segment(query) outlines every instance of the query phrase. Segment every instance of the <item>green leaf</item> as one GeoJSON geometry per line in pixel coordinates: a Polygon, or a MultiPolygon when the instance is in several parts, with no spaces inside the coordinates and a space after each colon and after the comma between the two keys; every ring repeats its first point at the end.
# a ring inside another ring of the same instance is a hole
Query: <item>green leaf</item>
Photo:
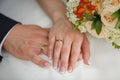
{"type": "Polygon", "coordinates": [[[94,21],[93,22],[91,26],[91,29],[95,29],[96,28],[95,23],[96,25],[96,20],[94,21]]]}
{"type": "Polygon", "coordinates": [[[119,49],[120,49],[120,45],[119,45],[114,42],[112,42],[112,46],[114,46],[114,48],[119,49]]]}
{"type": "Polygon", "coordinates": [[[95,29],[97,34],[99,35],[101,33],[102,27],[102,23],[100,19],[96,20],[94,20],[91,26],[92,26],[91,29],[95,29]]]}
{"type": "Polygon", "coordinates": [[[94,21],[95,18],[87,13],[85,13],[85,15],[86,19],[90,21],[94,21]]]}
{"type": "Polygon", "coordinates": [[[83,19],[80,19],[75,22],[76,25],[80,25],[83,21],[83,19]]]}
{"type": "Polygon", "coordinates": [[[120,29],[120,17],[119,17],[117,22],[115,26],[116,29],[120,29]]]}
{"type": "Polygon", "coordinates": [[[96,12],[94,12],[94,20],[91,26],[91,29],[95,29],[97,34],[99,35],[101,32],[102,28],[102,24],[100,15],[96,12]]]}
{"type": "Polygon", "coordinates": [[[96,29],[95,27],[96,31],[96,33],[99,35],[101,32],[102,28],[102,24],[101,20],[97,20],[95,24],[96,29]]]}
{"type": "Polygon", "coordinates": [[[120,9],[118,10],[111,15],[111,18],[116,18],[120,17],[120,9]]]}
{"type": "Polygon", "coordinates": [[[97,12],[96,10],[94,13],[95,18],[96,17],[100,17],[100,16],[97,12]]]}
{"type": "Polygon", "coordinates": [[[69,0],[66,1],[69,2],[69,0]]]}
{"type": "Polygon", "coordinates": [[[79,30],[78,25],[75,25],[74,28],[75,30],[79,30]]]}

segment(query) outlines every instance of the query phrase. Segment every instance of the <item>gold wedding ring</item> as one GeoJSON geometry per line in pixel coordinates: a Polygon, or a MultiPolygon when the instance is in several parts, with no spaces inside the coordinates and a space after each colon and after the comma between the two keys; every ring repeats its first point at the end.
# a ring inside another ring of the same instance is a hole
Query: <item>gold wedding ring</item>
{"type": "Polygon", "coordinates": [[[42,52],[49,46],[47,45],[42,45],[40,48],[40,49],[42,52]]]}
{"type": "Polygon", "coordinates": [[[56,42],[62,42],[64,40],[57,39],[56,42]]]}

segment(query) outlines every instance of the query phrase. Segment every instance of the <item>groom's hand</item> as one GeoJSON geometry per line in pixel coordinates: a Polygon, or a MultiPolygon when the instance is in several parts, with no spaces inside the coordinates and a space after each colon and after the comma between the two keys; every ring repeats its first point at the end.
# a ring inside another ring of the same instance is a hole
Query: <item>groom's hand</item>
{"type": "Polygon", "coordinates": [[[4,50],[5,49],[13,55],[18,58],[25,60],[30,60],[36,64],[42,67],[49,67],[50,65],[50,63],[49,62],[45,60],[40,57],[39,56],[40,52],[41,53],[47,54],[47,52],[48,38],[47,40],[48,36],[48,30],[35,25],[27,25],[17,24],[12,30],[7,37],[3,45],[4,50]]]}

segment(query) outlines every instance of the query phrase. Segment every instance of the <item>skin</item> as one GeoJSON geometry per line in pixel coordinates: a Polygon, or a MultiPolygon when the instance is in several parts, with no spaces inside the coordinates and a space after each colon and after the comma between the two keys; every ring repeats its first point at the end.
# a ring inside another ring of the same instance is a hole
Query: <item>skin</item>
{"type": "MultiPolygon", "coordinates": [[[[50,65],[50,63],[49,62],[45,60],[38,56],[41,54],[40,46],[41,48],[44,45],[48,45],[48,30],[46,29],[41,28],[40,26],[34,25],[27,25],[17,24],[17,26],[16,24],[10,33],[7,37],[3,45],[3,48],[7,50],[10,53],[16,57],[20,59],[32,61],[34,63],[40,66],[41,67],[49,67],[50,65]]],[[[46,55],[47,53],[47,49],[46,47],[44,51],[41,52],[46,55]]]]}
{"type": "Polygon", "coordinates": [[[39,1],[46,12],[49,15],[53,22],[53,25],[50,30],[44,29],[39,26],[35,25],[25,25],[19,24],[15,25],[7,37],[3,45],[3,48],[16,57],[25,60],[29,60],[38,65],[44,68],[50,66],[50,63],[38,56],[42,53],[48,56],[53,59],[53,67],[55,68],[59,68],[60,72],[63,73],[67,70],[71,73],[74,69],[77,61],[83,59],[85,64],[88,64],[89,56],[90,58],[89,42],[85,34],[83,34],[73,29],[73,24],[70,23],[67,18],[65,14],[66,12],[66,7],[62,1],[58,0],[53,0],[49,1],[43,0],[39,0],[39,1]],[[48,45],[48,54],[47,51],[47,47],[45,47],[45,49],[41,51],[40,48],[44,46],[42,45],[48,45]],[[60,41],[55,41],[57,40],[62,40],[60,41]],[[49,34],[48,32],[49,30],[49,34]],[[55,7],[56,6],[58,7],[55,7]]]}
{"type": "Polygon", "coordinates": [[[89,64],[88,61],[90,57],[90,53],[89,42],[85,34],[83,34],[73,29],[73,24],[70,23],[65,14],[66,12],[66,7],[64,3],[63,4],[62,0],[49,0],[51,1],[45,0],[38,0],[38,1],[45,11],[49,16],[53,22],[53,26],[51,28],[49,32],[49,37],[48,35],[49,40],[48,55],[49,57],[53,59],[53,66],[55,69],[59,68],[59,70],[61,73],[65,73],[67,69],[70,73],[71,72],[73,71],[78,60],[81,60],[81,58],[83,59],[85,64],[89,64]],[[58,41],[59,40],[61,41],[58,41]]]}

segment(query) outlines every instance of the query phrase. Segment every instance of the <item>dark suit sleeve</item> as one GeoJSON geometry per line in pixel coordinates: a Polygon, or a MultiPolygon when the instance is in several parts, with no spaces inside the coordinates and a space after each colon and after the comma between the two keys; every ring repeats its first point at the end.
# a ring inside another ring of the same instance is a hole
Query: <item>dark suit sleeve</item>
{"type": "Polygon", "coordinates": [[[0,56],[0,63],[2,60],[2,56],[0,56]]]}
{"type": "MultiPolygon", "coordinates": [[[[2,41],[11,28],[12,28],[15,24],[20,23],[16,21],[11,19],[0,13],[0,45],[2,41]]],[[[0,55],[0,63],[2,59],[2,58],[0,55]]]]}
{"type": "Polygon", "coordinates": [[[18,22],[7,17],[0,13],[0,45],[2,41],[6,35],[13,26],[18,23],[18,22]]]}

